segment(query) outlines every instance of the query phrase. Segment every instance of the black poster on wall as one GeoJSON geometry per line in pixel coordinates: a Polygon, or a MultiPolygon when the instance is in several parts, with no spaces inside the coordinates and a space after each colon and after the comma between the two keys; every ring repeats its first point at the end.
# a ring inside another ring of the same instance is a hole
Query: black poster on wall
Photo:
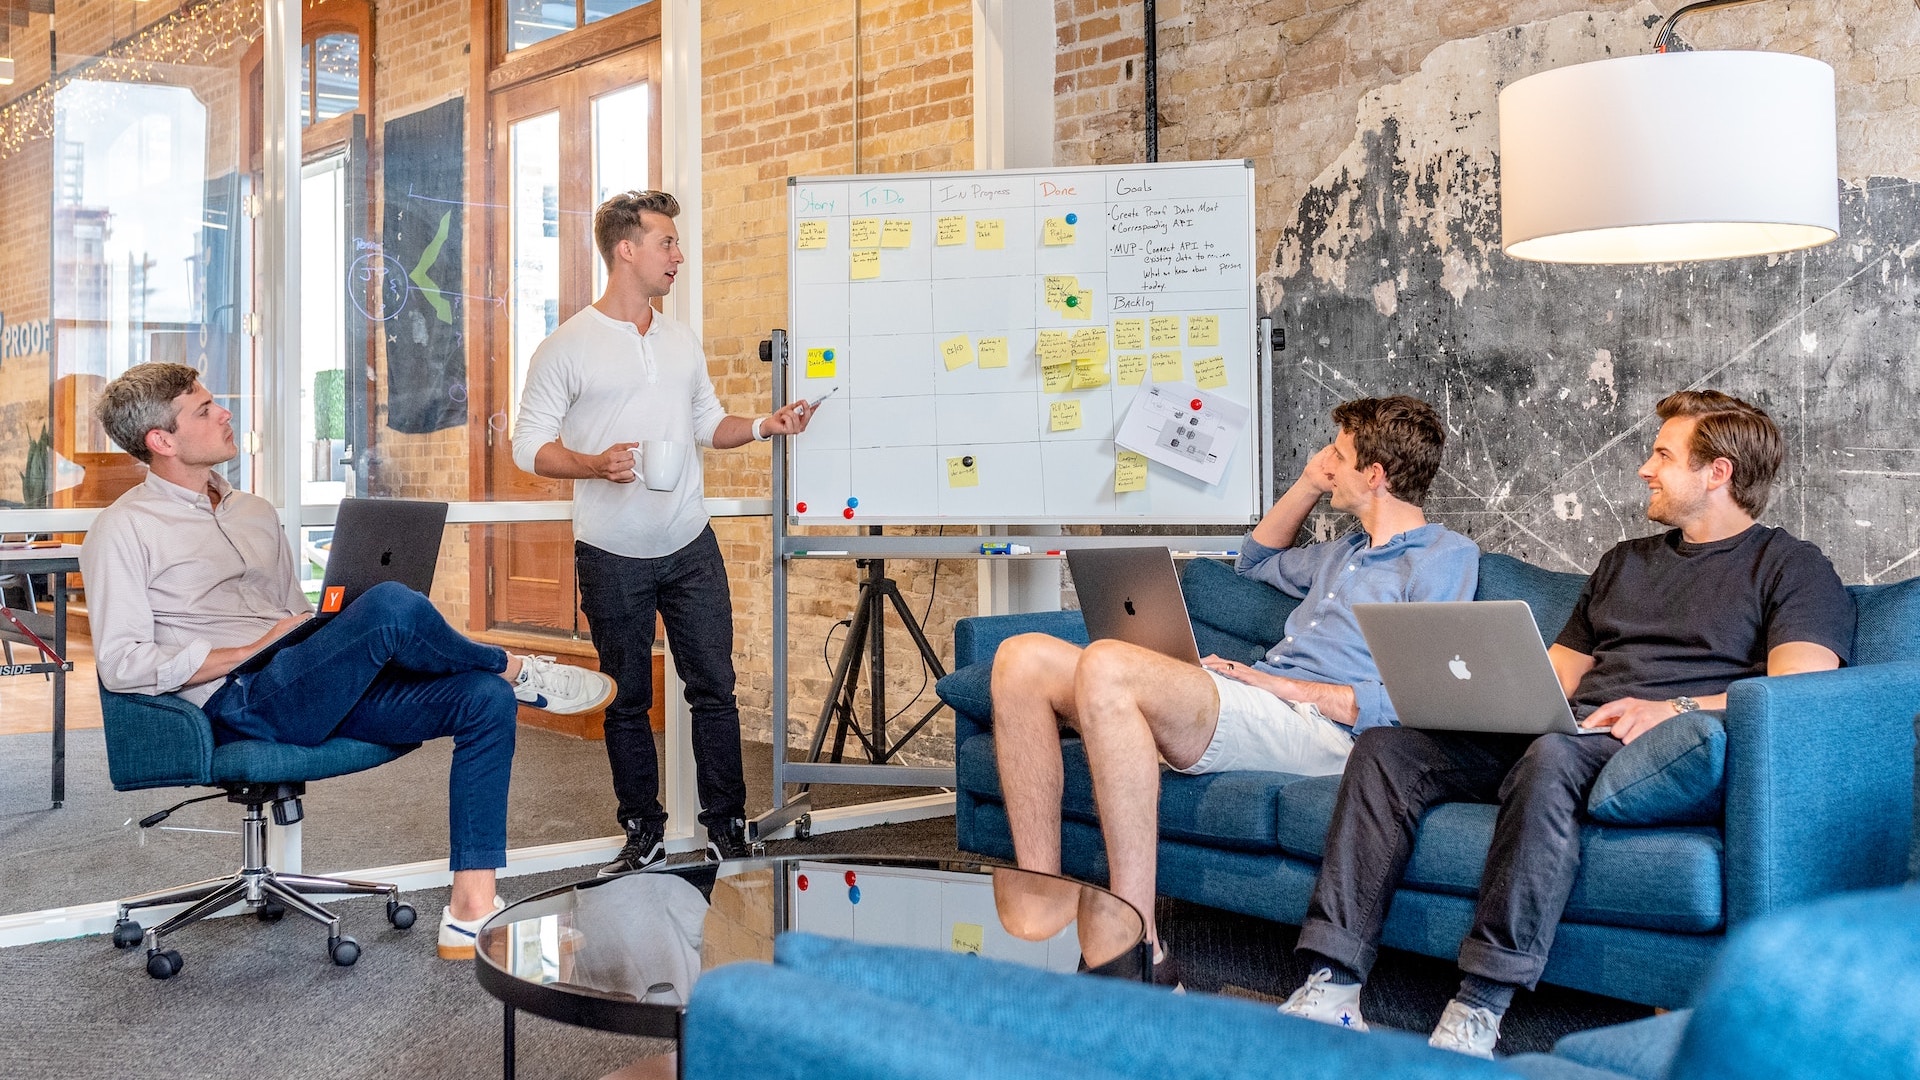
{"type": "Polygon", "coordinates": [[[381,251],[355,261],[354,276],[372,278],[368,261],[378,262],[378,303],[367,305],[367,314],[383,324],[388,370],[386,425],[394,431],[416,435],[464,425],[467,418],[463,278],[464,101],[455,99],[384,124],[383,192],[384,206],[381,251]]]}

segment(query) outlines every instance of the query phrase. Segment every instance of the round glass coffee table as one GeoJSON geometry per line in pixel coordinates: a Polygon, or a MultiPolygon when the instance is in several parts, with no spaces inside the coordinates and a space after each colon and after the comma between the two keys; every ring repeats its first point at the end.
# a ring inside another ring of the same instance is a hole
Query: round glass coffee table
{"type": "Polygon", "coordinates": [[[516,1010],[592,1029],[679,1040],[686,999],[703,971],[738,961],[772,961],[774,936],[792,929],[870,943],[964,952],[1064,972],[1082,971],[1136,980],[1150,979],[1144,920],[1134,907],[1104,889],[1066,878],[961,860],[850,856],[762,858],[664,866],[616,877],[594,878],[539,893],[501,910],[481,926],[476,947],[476,978],[504,1006],[503,1076],[514,1077],[516,1010]]]}

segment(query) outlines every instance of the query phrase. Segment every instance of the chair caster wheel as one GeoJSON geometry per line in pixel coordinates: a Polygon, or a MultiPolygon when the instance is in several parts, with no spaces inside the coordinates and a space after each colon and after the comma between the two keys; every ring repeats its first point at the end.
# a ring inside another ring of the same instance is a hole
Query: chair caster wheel
{"type": "Polygon", "coordinates": [[[112,934],[112,942],[117,949],[127,949],[140,944],[144,937],[143,927],[137,922],[123,918],[115,923],[112,934]]]}
{"type": "Polygon", "coordinates": [[[346,967],[354,965],[360,956],[360,948],[357,942],[351,937],[344,935],[329,942],[329,953],[334,963],[339,966],[346,967]]]}
{"type": "Polygon", "coordinates": [[[413,926],[416,920],[416,911],[411,905],[395,901],[390,901],[387,906],[387,916],[390,923],[396,929],[404,930],[413,926]]]}
{"type": "Polygon", "coordinates": [[[806,814],[797,819],[794,824],[794,837],[798,840],[809,840],[812,835],[812,827],[811,814],[806,814]]]}
{"type": "Polygon", "coordinates": [[[286,907],[279,902],[270,900],[262,903],[255,913],[258,921],[271,923],[280,921],[285,915],[287,911],[286,907]]]}
{"type": "Polygon", "coordinates": [[[183,966],[183,960],[178,951],[169,949],[149,952],[146,965],[148,975],[157,980],[166,980],[177,974],[183,966]]]}

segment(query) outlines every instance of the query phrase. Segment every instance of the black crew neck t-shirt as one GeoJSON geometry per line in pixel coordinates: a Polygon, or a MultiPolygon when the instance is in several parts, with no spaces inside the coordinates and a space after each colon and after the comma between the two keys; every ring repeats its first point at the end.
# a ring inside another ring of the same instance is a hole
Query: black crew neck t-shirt
{"type": "Polygon", "coordinates": [[[1756,524],[1732,538],[1701,544],[1686,543],[1679,529],[1619,543],[1601,558],[1555,643],[1593,657],[1595,665],[1580,681],[1571,702],[1582,717],[1604,703],[1626,697],[1655,700],[1721,694],[1732,681],[1766,674],[1767,652],[1784,642],[1810,642],[1833,650],[1844,664],[1850,662],[1856,619],[1855,605],[1821,550],[1781,530],[1756,524]]]}

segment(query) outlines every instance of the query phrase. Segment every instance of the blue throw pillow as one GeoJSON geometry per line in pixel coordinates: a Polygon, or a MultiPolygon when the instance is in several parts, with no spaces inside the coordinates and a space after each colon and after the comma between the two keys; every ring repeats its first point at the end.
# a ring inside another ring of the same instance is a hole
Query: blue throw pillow
{"type": "Polygon", "coordinates": [[[991,695],[991,675],[993,663],[990,659],[969,665],[947,675],[936,682],[935,689],[938,697],[957,712],[963,714],[983,726],[989,724],[992,712],[991,695]]]}
{"type": "Polygon", "coordinates": [[[1852,661],[1853,666],[1911,659],[1920,654],[1920,576],[1888,584],[1847,586],[1856,602],[1858,617],[1852,661]]]}
{"type": "Polygon", "coordinates": [[[1726,735],[1721,711],[1697,711],[1674,717],[1654,728],[1621,749],[1601,771],[1588,798],[1588,811],[1596,821],[1616,825],[1710,824],[1720,822],[1723,813],[1726,735]]]}

